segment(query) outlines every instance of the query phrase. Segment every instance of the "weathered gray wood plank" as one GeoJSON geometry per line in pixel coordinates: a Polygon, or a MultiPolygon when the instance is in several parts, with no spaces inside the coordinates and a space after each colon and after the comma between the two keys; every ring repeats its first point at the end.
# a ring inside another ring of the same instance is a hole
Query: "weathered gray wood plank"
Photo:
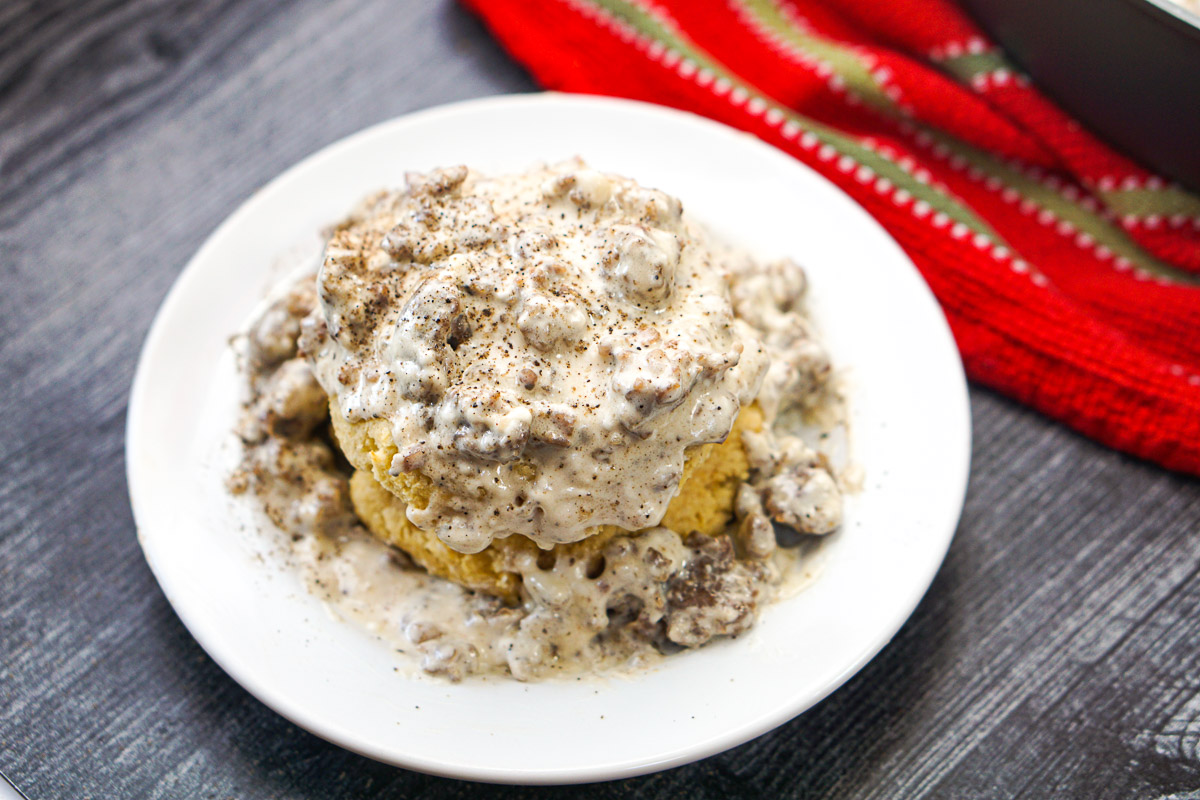
{"type": "MultiPolygon", "coordinates": [[[[0,287],[0,467],[0,766],[34,797],[266,798],[467,797],[479,787],[389,768],[335,748],[274,715],[228,679],[188,636],[155,585],[136,545],[123,474],[124,411],[135,358],[153,312],[185,261],[215,225],[263,182],[311,151],[368,124],[420,107],[478,95],[535,88],[470,17],[446,2],[210,0],[11,0],[0,5],[0,287]]],[[[768,736],[697,764],[649,777],[579,789],[494,789],[497,797],[1017,797],[1161,797],[1200,788],[1200,484],[1104,450],[985,390],[973,390],[974,476],[959,537],[927,598],[893,643],[840,692],[768,736]]]]}

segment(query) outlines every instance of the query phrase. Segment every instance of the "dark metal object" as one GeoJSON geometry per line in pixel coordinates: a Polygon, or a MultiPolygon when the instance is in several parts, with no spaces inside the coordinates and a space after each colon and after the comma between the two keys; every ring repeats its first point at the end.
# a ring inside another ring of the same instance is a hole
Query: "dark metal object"
{"type": "Polygon", "coordinates": [[[1104,138],[1153,169],[1196,190],[1200,190],[1200,17],[1167,0],[963,0],[964,5],[1046,93],[1104,138]]]}

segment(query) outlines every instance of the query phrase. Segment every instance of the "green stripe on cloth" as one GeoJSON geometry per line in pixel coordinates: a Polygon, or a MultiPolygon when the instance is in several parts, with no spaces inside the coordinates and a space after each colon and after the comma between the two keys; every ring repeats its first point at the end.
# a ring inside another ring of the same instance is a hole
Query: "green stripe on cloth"
{"type": "Polygon", "coordinates": [[[996,50],[979,53],[970,53],[943,59],[937,63],[943,70],[965,83],[970,83],[976,76],[1002,69],[1013,70],[1012,65],[996,50]]]}
{"type": "Polygon", "coordinates": [[[1189,218],[1200,218],[1200,199],[1175,186],[1165,186],[1159,189],[1117,189],[1097,192],[1117,214],[1144,217],[1154,214],[1167,218],[1178,215],[1183,215],[1189,218]]]}
{"type": "Polygon", "coordinates": [[[899,113],[898,109],[857,53],[847,47],[804,33],[782,15],[775,3],[770,0],[733,0],[744,12],[791,45],[809,56],[825,61],[843,81],[847,87],[872,106],[890,113],[899,113]]]}

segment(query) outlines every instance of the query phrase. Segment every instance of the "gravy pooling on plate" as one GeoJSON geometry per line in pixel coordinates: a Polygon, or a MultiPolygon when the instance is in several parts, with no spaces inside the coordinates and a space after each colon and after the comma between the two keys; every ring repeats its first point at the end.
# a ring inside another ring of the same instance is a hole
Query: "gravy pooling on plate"
{"type": "Polygon", "coordinates": [[[273,521],[292,536],[295,560],[335,606],[421,657],[424,669],[456,678],[475,672],[507,672],[519,678],[632,664],[748,629],[795,561],[776,538],[775,523],[791,528],[789,543],[838,528],[842,493],[826,459],[794,433],[801,418],[834,420],[839,403],[828,359],[804,313],[806,275],[790,260],[763,264],[714,243],[671,196],[575,162],[492,178],[458,166],[409,177],[407,188],[370,197],[332,232],[319,275],[304,277],[269,306],[245,336],[250,401],[239,432],[247,451],[233,487],[257,494],[273,521]]]}

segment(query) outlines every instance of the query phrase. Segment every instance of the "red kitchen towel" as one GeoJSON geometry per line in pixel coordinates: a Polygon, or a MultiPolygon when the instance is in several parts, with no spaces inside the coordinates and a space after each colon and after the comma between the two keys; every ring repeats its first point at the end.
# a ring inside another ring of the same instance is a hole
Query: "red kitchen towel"
{"type": "Polygon", "coordinates": [[[948,0],[465,0],[501,42],[548,89],[628,97],[693,111],[753,133],[816,169],[856,199],[885,226],[913,259],[943,306],[971,379],[1007,394],[1114,448],[1193,474],[1200,470],[1200,200],[1112,151],[1037,92],[960,9],[948,0]]]}

